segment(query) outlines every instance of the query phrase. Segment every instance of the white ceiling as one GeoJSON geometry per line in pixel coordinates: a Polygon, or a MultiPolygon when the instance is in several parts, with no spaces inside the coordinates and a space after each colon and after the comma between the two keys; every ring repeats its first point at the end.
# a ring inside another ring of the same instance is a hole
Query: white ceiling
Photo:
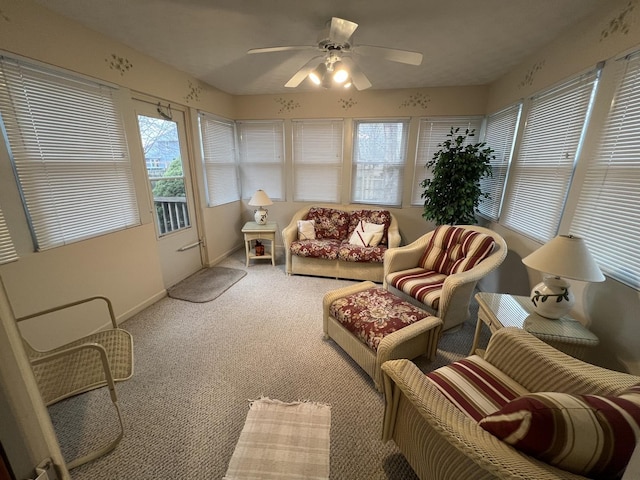
{"type": "Polygon", "coordinates": [[[355,54],[353,58],[371,81],[374,89],[385,89],[486,84],[498,78],[574,24],[592,13],[602,4],[601,0],[396,0],[218,0],[35,0],[40,4],[189,74],[229,94],[276,94],[314,90],[307,80],[295,89],[284,88],[285,84],[293,74],[318,52],[304,51],[246,55],[248,49],[284,45],[314,45],[330,17],[337,16],[360,24],[352,38],[352,45],[373,45],[420,52],[425,56],[421,66],[412,66],[355,54]]]}

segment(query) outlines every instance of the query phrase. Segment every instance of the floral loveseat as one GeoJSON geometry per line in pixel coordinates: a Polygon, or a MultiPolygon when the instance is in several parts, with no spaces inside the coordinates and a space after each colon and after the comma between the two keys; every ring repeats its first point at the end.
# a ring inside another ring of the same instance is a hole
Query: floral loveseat
{"type": "Polygon", "coordinates": [[[383,282],[383,261],[385,252],[389,248],[399,246],[401,240],[396,219],[388,210],[360,205],[320,205],[305,207],[296,212],[288,226],[283,229],[282,236],[285,249],[287,274],[300,274],[360,280],[368,280],[379,283],[383,282]]]}

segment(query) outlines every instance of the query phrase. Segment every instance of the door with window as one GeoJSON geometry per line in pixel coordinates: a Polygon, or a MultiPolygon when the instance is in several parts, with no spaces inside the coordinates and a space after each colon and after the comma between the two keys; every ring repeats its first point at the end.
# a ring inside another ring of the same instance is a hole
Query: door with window
{"type": "Polygon", "coordinates": [[[184,113],[178,110],[162,108],[150,103],[138,101],[135,106],[142,149],[144,156],[156,230],[164,283],[165,287],[170,287],[199,270],[202,266],[200,242],[194,209],[194,199],[186,141],[186,133],[184,113]]]}

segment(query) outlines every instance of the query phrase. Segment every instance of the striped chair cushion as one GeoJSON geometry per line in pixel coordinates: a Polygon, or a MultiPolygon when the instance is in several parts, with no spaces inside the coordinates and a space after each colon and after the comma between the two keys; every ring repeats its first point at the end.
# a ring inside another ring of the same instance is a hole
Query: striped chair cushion
{"type": "Polygon", "coordinates": [[[591,478],[620,478],[640,437],[640,389],[636,388],[618,396],[573,395],[555,392],[542,392],[529,394],[516,399],[479,422],[483,428],[517,449],[559,468],[591,478]]]}
{"type": "Polygon", "coordinates": [[[467,271],[479,263],[491,253],[495,242],[491,237],[482,233],[460,227],[444,225],[437,227],[418,264],[426,270],[438,272],[447,275],[467,271]]]}
{"type": "Polygon", "coordinates": [[[427,378],[436,385],[443,395],[465,414],[476,422],[497,411],[516,398],[529,393],[526,389],[495,367],[478,356],[474,355],[440,368],[427,374],[427,378]]]}
{"type": "Polygon", "coordinates": [[[436,311],[438,310],[443,284],[447,276],[438,272],[427,270],[423,268],[414,268],[412,269],[395,272],[387,275],[387,283],[397,289],[427,305],[436,311]]]}

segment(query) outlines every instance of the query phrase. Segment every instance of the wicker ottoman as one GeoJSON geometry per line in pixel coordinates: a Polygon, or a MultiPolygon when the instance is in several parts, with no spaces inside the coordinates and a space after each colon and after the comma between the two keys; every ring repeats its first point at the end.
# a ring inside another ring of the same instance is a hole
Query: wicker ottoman
{"type": "Polygon", "coordinates": [[[369,281],[328,292],[323,298],[323,330],[326,338],[331,338],[373,379],[376,389],[382,391],[381,365],[386,361],[401,358],[412,359],[425,354],[432,360],[435,356],[442,329],[442,320],[399,298],[373,283],[369,281]]]}

